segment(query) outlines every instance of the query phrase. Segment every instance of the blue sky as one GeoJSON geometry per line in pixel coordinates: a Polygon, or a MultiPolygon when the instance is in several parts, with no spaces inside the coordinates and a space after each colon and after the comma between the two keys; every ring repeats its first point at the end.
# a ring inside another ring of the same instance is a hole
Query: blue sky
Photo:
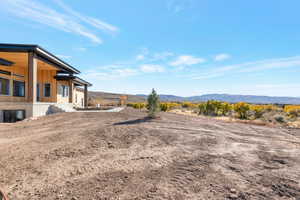
{"type": "Polygon", "coordinates": [[[189,96],[210,93],[248,94],[259,95],[286,96],[300,96],[300,23],[299,0],[253,0],[249,1],[235,0],[115,0],[106,1],[92,0],[87,1],[77,0],[1,0],[0,15],[2,28],[0,32],[1,43],[15,43],[38,44],[55,54],[82,71],[81,76],[94,84],[92,90],[137,94],[150,92],[151,88],[156,88],[159,93],[189,96]]]}

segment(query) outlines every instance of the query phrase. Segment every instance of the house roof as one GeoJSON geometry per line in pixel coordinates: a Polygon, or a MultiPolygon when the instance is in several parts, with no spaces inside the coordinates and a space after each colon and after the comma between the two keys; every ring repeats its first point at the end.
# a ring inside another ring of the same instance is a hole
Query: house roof
{"type": "Polygon", "coordinates": [[[9,66],[13,65],[15,63],[2,58],[0,58],[0,65],[9,66]]]}
{"type": "Polygon", "coordinates": [[[89,87],[93,86],[92,85],[92,84],[80,78],[75,76],[75,79],[73,79],[75,83],[76,82],[79,83],[81,85],[87,85],[89,87]]]}
{"type": "Polygon", "coordinates": [[[92,84],[76,76],[69,75],[59,74],[54,77],[58,80],[72,80],[79,85],[87,85],[89,87],[93,86],[92,85],[92,84]]]}
{"type": "Polygon", "coordinates": [[[56,66],[63,71],[71,73],[78,74],[80,73],[80,71],[76,69],[76,68],[65,62],[51,53],[49,52],[37,45],[25,44],[10,44],[0,43],[0,52],[34,52],[39,58],[43,59],[48,62],[56,66]]]}

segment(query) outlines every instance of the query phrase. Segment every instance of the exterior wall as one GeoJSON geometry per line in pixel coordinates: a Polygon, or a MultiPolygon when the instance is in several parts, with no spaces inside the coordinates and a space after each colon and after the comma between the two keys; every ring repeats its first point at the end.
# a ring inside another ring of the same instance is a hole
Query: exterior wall
{"type": "Polygon", "coordinates": [[[66,104],[64,103],[69,103],[69,96],[63,97],[62,92],[61,90],[60,92],[60,86],[62,85],[70,87],[70,82],[68,81],[57,81],[57,103],[61,103],[66,104]]]}
{"type": "Polygon", "coordinates": [[[75,88],[74,87],[73,98],[73,103],[74,107],[79,108],[84,108],[84,93],[83,89],[75,88]]]}
{"type": "MultiPolygon", "coordinates": [[[[0,102],[0,111],[7,110],[25,110],[25,112],[26,118],[35,117],[44,116],[51,113],[50,109],[50,105],[51,106],[55,105],[55,103],[35,103],[35,104],[24,102],[9,102],[11,103],[5,102],[0,102]]],[[[3,119],[1,120],[0,118],[0,122],[4,120],[3,119]]]]}
{"type": "Polygon", "coordinates": [[[0,66],[0,70],[11,72],[11,75],[0,74],[1,79],[2,78],[9,79],[10,81],[10,95],[0,95],[0,102],[26,102],[27,97],[28,85],[28,57],[28,53],[16,53],[0,52],[0,57],[11,61],[15,63],[13,66],[0,66]],[[16,80],[25,82],[25,97],[16,97],[12,96],[13,88],[13,80],[16,80]]]}
{"type": "Polygon", "coordinates": [[[25,110],[26,118],[42,116],[52,113],[51,107],[55,106],[59,109],[71,112],[73,107],[84,108],[84,90],[73,87],[74,83],[70,80],[66,81],[57,81],[55,78],[58,69],[51,65],[37,58],[31,60],[33,53],[9,52],[0,52],[0,57],[15,63],[11,66],[0,66],[0,70],[6,71],[12,74],[8,75],[0,73],[0,77],[10,80],[10,95],[0,95],[0,122],[3,121],[3,110],[25,110]],[[13,80],[25,82],[25,97],[13,97],[13,80]],[[39,100],[35,103],[32,98],[33,95],[29,96],[29,94],[35,94],[35,92],[36,82],[39,86],[39,100]],[[34,73],[29,72],[34,61],[34,71],[36,71],[36,80],[32,82],[34,85],[29,83],[29,75],[33,76],[34,73]],[[60,91],[60,85],[64,85],[69,87],[68,96],[64,97],[60,91]],[[45,97],[45,84],[51,84],[51,97],[45,97]]]}
{"type": "Polygon", "coordinates": [[[62,112],[62,108],[63,109],[67,112],[72,112],[73,110],[72,109],[73,105],[69,103],[64,104],[50,103],[37,103],[19,102],[0,102],[0,123],[3,122],[3,110],[25,110],[25,112],[26,118],[43,116],[51,114],[58,112],[62,112]]]}
{"type": "Polygon", "coordinates": [[[48,102],[55,103],[57,100],[57,82],[55,78],[56,72],[55,70],[44,70],[38,69],[37,81],[40,86],[40,95],[39,102],[48,102]],[[49,97],[45,97],[44,85],[47,84],[48,82],[51,86],[51,96],[49,97]]]}
{"type": "Polygon", "coordinates": [[[26,118],[32,117],[33,115],[33,105],[31,103],[23,102],[0,102],[0,111],[7,110],[25,110],[26,118]]]}
{"type": "Polygon", "coordinates": [[[32,117],[37,117],[44,116],[50,114],[52,114],[53,113],[51,107],[52,106],[56,104],[54,103],[34,103],[36,104],[32,104],[32,117]]]}
{"type": "MultiPolygon", "coordinates": [[[[10,79],[10,95],[0,95],[0,102],[28,102],[29,86],[28,82],[29,78],[28,64],[29,58],[28,60],[29,55],[28,53],[24,53],[0,52],[0,57],[16,63],[11,66],[0,66],[0,70],[8,71],[12,75],[7,75],[0,73],[0,78],[10,79]],[[13,81],[15,80],[25,82],[25,97],[13,97],[13,81]]],[[[57,100],[57,82],[55,78],[54,78],[57,72],[56,68],[42,61],[38,60],[37,63],[37,82],[39,85],[39,91],[40,95],[39,102],[46,102],[55,103],[57,100]],[[44,84],[49,83],[51,86],[51,97],[45,97],[44,92],[44,84]]]]}

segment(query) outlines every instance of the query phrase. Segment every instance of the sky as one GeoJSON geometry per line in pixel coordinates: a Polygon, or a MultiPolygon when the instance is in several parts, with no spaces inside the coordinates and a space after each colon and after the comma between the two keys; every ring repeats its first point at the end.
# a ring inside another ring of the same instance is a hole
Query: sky
{"type": "Polygon", "coordinates": [[[81,71],[80,76],[93,84],[90,90],[131,94],[149,94],[154,87],[160,94],[170,94],[184,96],[191,96],[212,93],[222,93],[252,95],[285,96],[300,97],[300,0],[253,0],[249,1],[237,0],[113,0],[106,1],[94,0],[83,1],[79,0],[1,0],[0,13],[1,28],[0,35],[0,43],[37,44],[51,52],[81,71]]]}

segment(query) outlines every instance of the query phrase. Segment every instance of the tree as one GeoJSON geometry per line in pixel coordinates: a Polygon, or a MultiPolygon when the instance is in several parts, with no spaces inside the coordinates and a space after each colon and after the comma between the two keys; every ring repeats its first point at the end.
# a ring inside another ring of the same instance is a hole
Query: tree
{"type": "Polygon", "coordinates": [[[160,109],[159,97],[154,89],[152,89],[152,91],[150,95],[149,95],[147,100],[148,102],[147,109],[148,107],[148,116],[151,118],[155,118],[157,113],[161,110],[160,109]]]}

